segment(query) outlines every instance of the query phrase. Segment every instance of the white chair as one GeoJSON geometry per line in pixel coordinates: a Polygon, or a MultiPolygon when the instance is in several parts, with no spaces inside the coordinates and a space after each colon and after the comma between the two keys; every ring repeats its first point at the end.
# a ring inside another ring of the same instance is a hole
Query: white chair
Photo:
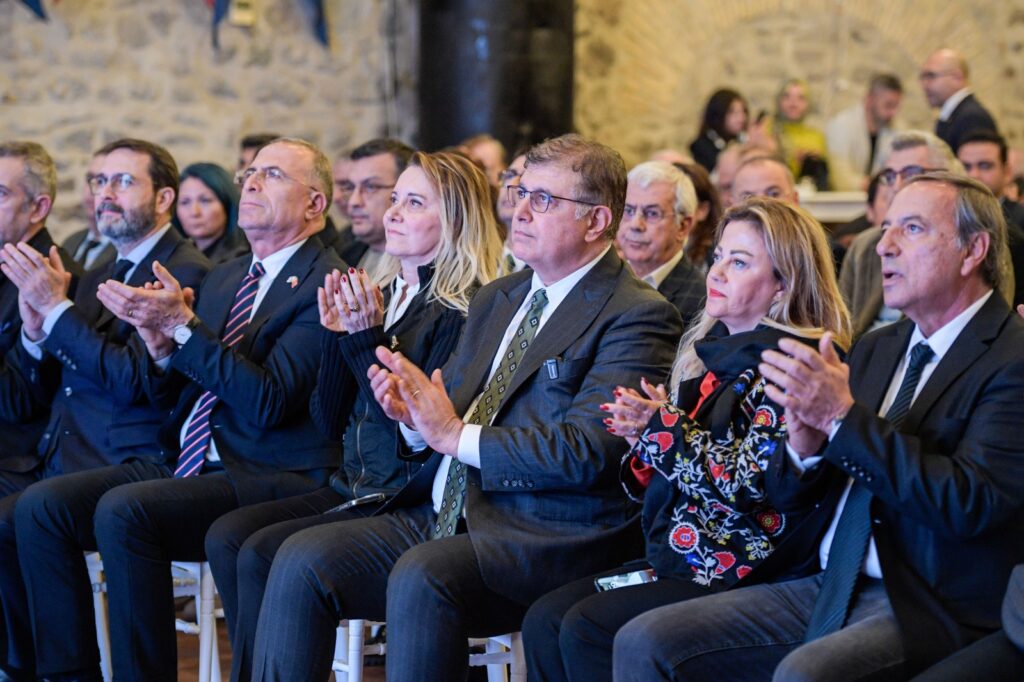
{"type": "MultiPolygon", "coordinates": [[[[171,568],[174,598],[187,597],[196,600],[197,622],[192,622],[176,619],[175,626],[178,631],[199,636],[199,682],[220,682],[221,676],[216,627],[216,617],[223,617],[223,612],[215,607],[215,585],[208,563],[173,562],[171,568]]],[[[105,598],[106,584],[102,572],[102,563],[98,553],[87,553],[86,560],[94,595],[94,606],[96,621],[97,641],[100,652],[102,674],[105,682],[111,681],[110,644],[107,602],[105,598]]]]}
{"type": "MultiPolygon", "coordinates": [[[[486,652],[479,654],[469,654],[469,666],[488,666],[488,682],[526,682],[525,661],[520,633],[516,632],[483,639],[470,639],[470,645],[485,645],[486,652]],[[505,674],[507,666],[509,675],[505,674]]],[[[359,620],[341,621],[336,641],[335,658],[332,668],[337,675],[338,682],[362,682],[363,668],[363,657],[367,655],[384,655],[386,651],[386,644],[365,645],[365,631],[367,626],[380,624],[369,621],[359,620]]]]}

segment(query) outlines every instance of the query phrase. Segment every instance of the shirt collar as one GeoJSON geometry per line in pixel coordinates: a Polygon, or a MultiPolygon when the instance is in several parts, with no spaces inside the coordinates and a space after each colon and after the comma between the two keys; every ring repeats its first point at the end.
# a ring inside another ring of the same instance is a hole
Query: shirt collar
{"type": "Polygon", "coordinates": [[[168,223],[163,226],[146,237],[129,252],[119,258],[127,259],[136,265],[144,259],[171,227],[171,223],[168,223]]]}
{"type": "Polygon", "coordinates": [[[598,256],[560,280],[549,285],[545,286],[535,272],[532,276],[531,287],[526,299],[527,304],[533,293],[540,289],[545,289],[548,301],[547,310],[554,310],[576,285],[607,253],[611,247],[610,243],[598,256]]]}
{"type": "Polygon", "coordinates": [[[254,254],[251,263],[259,262],[264,266],[265,273],[261,279],[268,281],[273,281],[283,268],[291,257],[308,239],[303,239],[295,243],[289,245],[259,260],[254,254]]]}
{"type": "Polygon", "coordinates": [[[683,253],[681,249],[665,263],[643,277],[643,280],[657,290],[667,277],[672,270],[676,267],[683,257],[683,253]]]}
{"type": "Polygon", "coordinates": [[[939,121],[946,121],[952,114],[958,105],[973,91],[966,87],[961,89],[949,97],[943,104],[940,109],[939,116],[939,121]]]}
{"type": "Polygon", "coordinates": [[[907,352],[908,353],[921,341],[925,341],[934,353],[936,362],[940,361],[956,340],[959,335],[992,294],[995,290],[990,290],[982,296],[953,319],[926,339],[918,326],[916,324],[911,337],[907,352]]]}

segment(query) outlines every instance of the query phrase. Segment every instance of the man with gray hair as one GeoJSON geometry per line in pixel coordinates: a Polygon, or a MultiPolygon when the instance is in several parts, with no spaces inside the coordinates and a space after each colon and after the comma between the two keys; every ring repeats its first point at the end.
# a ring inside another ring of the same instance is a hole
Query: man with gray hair
{"type": "Polygon", "coordinates": [[[932,53],[923,64],[918,77],[930,107],[939,108],[939,115],[935,130],[936,135],[948,144],[951,149],[957,150],[964,136],[976,130],[988,130],[998,132],[996,123],[989,111],[977,100],[969,86],[969,73],[967,61],[957,50],[942,48],[932,53]]]}
{"type": "Polygon", "coordinates": [[[686,174],[671,164],[661,161],[647,161],[633,168],[629,173],[623,216],[617,238],[617,245],[636,276],[652,286],[676,307],[685,323],[693,319],[700,309],[705,295],[704,275],[684,257],[683,248],[694,225],[694,214],[697,204],[696,195],[692,182],[686,174]]]}
{"type": "MultiPolygon", "coordinates": [[[[900,312],[883,305],[881,263],[875,251],[881,237],[881,228],[876,226],[863,231],[852,243],[843,262],[840,274],[840,288],[850,308],[853,324],[854,339],[872,329],[894,322],[900,318],[900,312]]],[[[896,134],[892,141],[892,149],[880,177],[879,198],[887,206],[897,191],[912,177],[931,171],[944,170],[963,175],[963,168],[948,145],[933,134],[922,131],[907,131],[896,134]]],[[[1012,298],[1013,282],[1008,280],[1001,289],[1004,293],[1007,287],[1012,298]]],[[[1007,267],[1009,270],[1009,257],[1007,252],[1007,267]]]]}

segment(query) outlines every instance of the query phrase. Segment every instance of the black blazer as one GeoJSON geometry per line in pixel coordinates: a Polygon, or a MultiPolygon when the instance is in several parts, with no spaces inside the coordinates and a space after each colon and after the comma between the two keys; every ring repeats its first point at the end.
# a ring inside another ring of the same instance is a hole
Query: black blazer
{"type": "MultiPolygon", "coordinates": [[[[117,254],[116,249],[112,243],[108,242],[103,247],[89,268],[91,270],[100,269],[116,260],[117,254]]],[[[65,239],[62,245],[69,256],[73,258],[81,244],[88,236],[89,232],[88,228],[84,228],[73,233],[65,239]]],[[[84,262],[79,262],[80,267],[84,267],[84,262]]]]}
{"type": "MultiPolygon", "coordinates": [[[[921,668],[1000,626],[1000,607],[1012,566],[1024,562],[1024,462],[1019,435],[1024,419],[1024,355],[1024,323],[995,292],[965,328],[921,390],[898,432],[876,414],[915,327],[908,319],[863,336],[849,356],[852,392],[857,401],[824,452],[824,461],[799,478],[782,457],[769,480],[769,495],[836,501],[850,476],[870,489],[873,526],[885,586],[901,629],[911,668],[921,668]]],[[[822,533],[832,515],[823,515],[822,533]]]]}
{"type": "Polygon", "coordinates": [[[219,340],[238,287],[253,261],[249,255],[214,267],[200,286],[196,313],[201,321],[189,341],[173,354],[170,365],[175,371],[160,375],[148,364],[147,390],[157,405],[176,405],[158,434],[162,457],[173,466],[180,451],[180,430],[200,395],[208,389],[220,397],[211,414],[211,429],[223,464],[244,504],[250,491],[255,499],[263,499],[275,489],[274,472],[287,471],[333,470],[339,461],[339,444],[323,436],[311,421],[308,406],[317,375],[320,328],[315,291],[331,269],[348,267],[316,239],[309,239],[292,255],[267,292],[240,342],[230,349],[219,340]],[[190,379],[182,388],[181,377],[190,379]]]}
{"type": "Polygon", "coordinates": [[[706,294],[705,276],[684,256],[661,283],[656,290],[678,309],[685,326],[698,316],[702,309],[706,294]]]}
{"type": "Polygon", "coordinates": [[[980,130],[998,131],[995,120],[988,111],[971,93],[959,103],[947,120],[936,122],[935,132],[937,136],[947,143],[953,151],[957,151],[962,139],[969,133],[980,130]]]}
{"type": "MultiPolygon", "coordinates": [[[[143,388],[142,380],[148,356],[134,328],[117,318],[96,299],[97,286],[110,278],[114,263],[106,267],[88,271],[83,277],[72,307],[63,313],[43,343],[46,354],[42,361],[36,361],[19,345],[19,365],[25,376],[44,377],[47,363],[58,366],[57,383],[48,385],[43,379],[33,382],[40,395],[52,394],[51,417],[39,445],[38,455],[49,458],[48,467],[55,472],[68,473],[122,462],[134,456],[160,460],[153,436],[167,413],[150,405],[143,388]]],[[[191,245],[172,229],[167,231],[135,269],[127,283],[135,287],[154,280],[151,268],[154,260],[159,260],[185,286],[196,287],[209,268],[209,262],[191,245]]]]}
{"type": "MultiPolygon", "coordinates": [[[[488,588],[524,604],[567,582],[637,557],[642,550],[636,521],[638,508],[624,496],[618,483],[618,465],[625,443],[605,430],[600,404],[609,400],[615,385],[636,386],[641,377],[666,379],[682,327],[677,310],[636,278],[612,249],[576,285],[530,345],[510,383],[503,402],[492,423],[481,430],[481,469],[470,469],[466,503],[468,530],[488,588]]],[[[443,370],[456,413],[465,414],[486,383],[492,363],[510,321],[530,291],[532,270],[503,277],[483,287],[473,300],[460,343],[443,370]]],[[[429,461],[383,510],[429,503],[433,479],[443,457],[431,452],[429,461]]]]}
{"type": "MultiPolygon", "coordinates": [[[[32,385],[34,380],[41,381],[42,377],[23,373],[17,368],[21,320],[18,304],[18,288],[0,273],[0,367],[0,470],[25,473],[37,464],[36,448],[47,424],[49,399],[38,396],[32,385]]],[[[64,249],[58,249],[65,269],[73,274],[68,296],[74,298],[82,271],[64,249]]],[[[44,256],[55,243],[47,229],[43,228],[27,242],[44,256]]],[[[46,379],[52,383],[54,377],[50,371],[46,379]]]]}
{"type": "Polygon", "coordinates": [[[203,250],[203,254],[215,265],[220,264],[250,253],[251,248],[243,231],[236,226],[227,232],[217,241],[203,250]]]}

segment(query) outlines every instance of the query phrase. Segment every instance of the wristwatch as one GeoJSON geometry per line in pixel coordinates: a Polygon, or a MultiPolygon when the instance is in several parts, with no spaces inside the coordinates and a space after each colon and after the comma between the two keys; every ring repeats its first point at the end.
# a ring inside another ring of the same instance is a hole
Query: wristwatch
{"type": "Polygon", "coordinates": [[[200,323],[200,319],[195,315],[185,323],[174,327],[172,336],[174,341],[179,348],[187,343],[191,337],[194,329],[198,327],[200,323]]]}

